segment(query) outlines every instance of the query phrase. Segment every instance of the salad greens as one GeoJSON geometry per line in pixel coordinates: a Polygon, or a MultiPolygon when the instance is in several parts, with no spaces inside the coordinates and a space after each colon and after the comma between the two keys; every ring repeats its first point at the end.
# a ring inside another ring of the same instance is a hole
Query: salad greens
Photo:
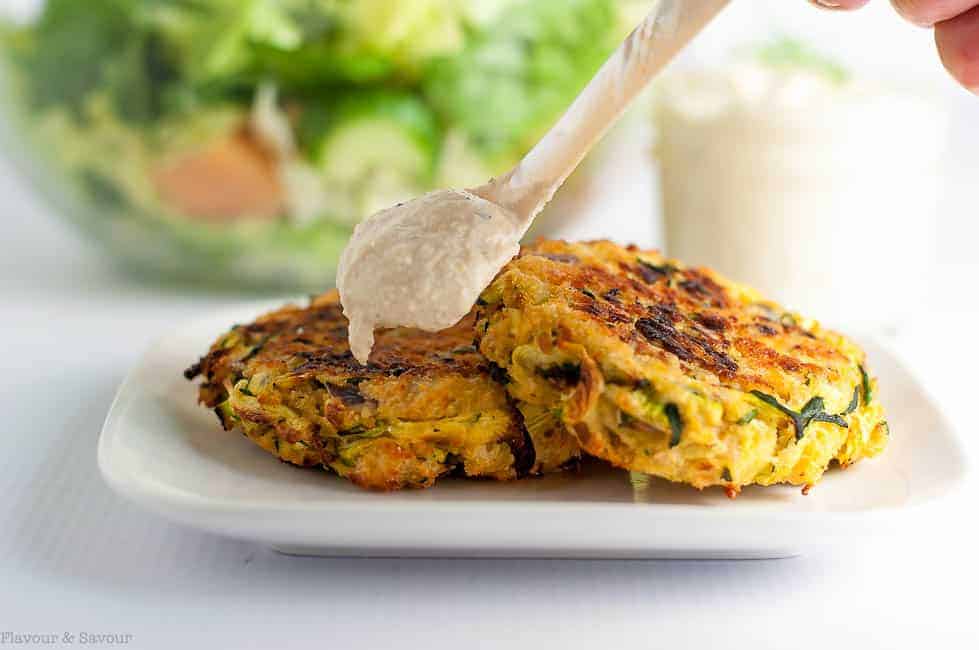
{"type": "Polygon", "coordinates": [[[613,49],[617,34],[617,17],[615,4],[601,0],[568,0],[556,2],[546,0],[521,5],[519,10],[501,16],[473,38],[469,47],[459,56],[444,57],[436,61],[425,84],[426,96],[448,120],[463,127],[475,148],[492,159],[509,160],[515,152],[531,146],[553,119],[583,87],[613,49]]]}
{"type": "Polygon", "coordinates": [[[9,64],[14,111],[36,156],[65,181],[77,205],[70,209],[96,215],[98,236],[118,242],[136,265],[225,275],[233,281],[281,285],[321,287],[328,280],[352,224],[374,210],[441,185],[479,183],[513,163],[546,130],[607,57],[621,35],[623,0],[168,0],[47,0],[36,21],[22,26],[0,25],[1,63],[9,64]],[[235,219],[183,213],[158,193],[154,173],[220,141],[246,137],[254,160],[217,162],[252,169],[272,160],[282,188],[281,215],[260,221],[245,208],[235,219]],[[273,101],[259,111],[262,92],[273,101]],[[154,250],[137,249],[141,239],[154,250]]]}

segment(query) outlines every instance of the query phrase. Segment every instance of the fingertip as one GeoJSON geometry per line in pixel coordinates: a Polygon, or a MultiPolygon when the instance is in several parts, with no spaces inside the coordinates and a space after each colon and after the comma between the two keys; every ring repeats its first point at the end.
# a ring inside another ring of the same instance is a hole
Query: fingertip
{"type": "Polygon", "coordinates": [[[828,10],[845,11],[858,9],[867,4],[870,0],[809,0],[810,3],[819,8],[828,10]]]}
{"type": "Polygon", "coordinates": [[[935,24],[935,39],[941,59],[945,67],[956,80],[973,93],[979,94],[979,6],[951,19],[935,24]]]}
{"type": "Polygon", "coordinates": [[[932,27],[938,23],[955,18],[975,6],[975,0],[891,0],[891,4],[900,15],[910,22],[921,27],[932,27]]]}

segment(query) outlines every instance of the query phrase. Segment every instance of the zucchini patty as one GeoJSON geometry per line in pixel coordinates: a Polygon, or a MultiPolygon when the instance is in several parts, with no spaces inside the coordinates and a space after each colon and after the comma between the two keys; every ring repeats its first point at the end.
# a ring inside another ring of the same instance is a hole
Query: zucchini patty
{"type": "Polygon", "coordinates": [[[476,331],[482,353],[506,371],[507,389],[523,408],[548,410],[574,434],[584,451],[619,466],[702,488],[719,484],[733,497],[747,484],[789,483],[809,486],[817,482],[833,459],[845,466],[884,450],[888,430],[862,350],[846,338],[762,298],[756,291],[729,281],[706,269],[687,268],[656,253],[602,241],[589,243],[541,242],[526,249],[501,272],[481,297],[476,331]]]}
{"type": "Polygon", "coordinates": [[[186,372],[188,379],[203,375],[198,399],[216,412],[225,430],[238,428],[256,444],[285,461],[302,466],[323,466],[363,487],[384,490],[431,486],[437,478],[448,473],[505,480],[557,470],[575,464],[580,452],[574,440],[549,413],[530,408],[518,409],[500,384],[491,377],[495,369],[474,347],[472,315],[453,328],[436,334],[399,328],[379,333],[368,367],[354,361],[347,343],[347,326],[335,290],[313,300],[308,308],[289,306],[258,318],[253,324],[235,326],[212,346],[208,354],[186,372]]]}

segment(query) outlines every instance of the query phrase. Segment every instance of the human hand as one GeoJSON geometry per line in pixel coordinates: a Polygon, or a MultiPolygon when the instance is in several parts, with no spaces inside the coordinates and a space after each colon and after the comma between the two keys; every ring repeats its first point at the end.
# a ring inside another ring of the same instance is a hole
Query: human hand
{"type": "MultiPolygon", "coordinates": [[[[898,13],[916,25],[934,28],[935,38],[941,60],[952,76],[973,93],[979,94],[979,0],[890,0],[898,13]]],[[[850,10],[860,8],[870,0],[809,0],[813,5],[832,10],[850,10]]]]}

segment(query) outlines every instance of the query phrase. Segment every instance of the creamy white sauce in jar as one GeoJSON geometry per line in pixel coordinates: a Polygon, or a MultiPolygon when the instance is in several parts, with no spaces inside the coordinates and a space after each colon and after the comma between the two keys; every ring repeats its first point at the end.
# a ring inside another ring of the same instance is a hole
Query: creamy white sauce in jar
{"type": "Polygon", "coordinates": [[[349,337],[351,350],[357,360],[366,364],[374,339],[374,329],[404,326],[437,332],[461,320],[472,308],[479,295],[503,266],[519,252],[519,241],[527,227],[518,218],[498,205],[466,191],[440,190],[410,203],[380,212],[358,225],[354,236],[342,255],[337,272],[337,283],[344,311],[349,320],[349,337]],[[351,273],[352,268],[371,269],[372,273],[351,273]]]}
{"type": "Polygon", "coordinates": [[[872,330],[896,323],[924,287],[940,184],[940,160],[944,144],[944,120],[941,110],[925,99],[863,80],[837,80],[807,69],[777,69],[746,62],[712,73],[680,73],[663,85],[658,112],[658,152],[668,253],[687,262],[712,266],[734,279],[753,285],[786,304],[831,322],[872,330]]]}

